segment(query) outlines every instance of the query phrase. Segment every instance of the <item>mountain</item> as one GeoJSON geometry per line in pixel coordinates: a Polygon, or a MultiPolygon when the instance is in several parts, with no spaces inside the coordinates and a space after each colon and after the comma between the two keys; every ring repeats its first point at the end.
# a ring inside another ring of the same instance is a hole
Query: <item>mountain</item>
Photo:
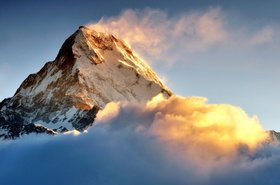
{"type": "Polygon", "coordinates": [[[136,53],[129,48],[125,42],[109,34],[97,32],[86,27],[82,26],[64,42],[57,56],[54,61],[46,63],[40,71],[27,77],[20,86],[13,97],[3,100],[0,104],[0,139],[7,139],[20,137],[25,134],[36,133],[41,133],[54,134],[74,130],[82,131],[88,128],[93,123],[98,110],[102,109],[108,102],[125,100],[133,102],[144,102],[150,99],[157,94],[162,93],[166,96],[170,96],[173,93],[164,85],[156,74],[149,66],[138,57],[136,53]]]}
{"type": "Polygon", "coordinates": [[[270,133],[269,134],[268,142],[271,143],[278,143],[279,145],[280,141],[280,132],[277,132],[273,130],[270,130],[266,132],[270,133]]]}

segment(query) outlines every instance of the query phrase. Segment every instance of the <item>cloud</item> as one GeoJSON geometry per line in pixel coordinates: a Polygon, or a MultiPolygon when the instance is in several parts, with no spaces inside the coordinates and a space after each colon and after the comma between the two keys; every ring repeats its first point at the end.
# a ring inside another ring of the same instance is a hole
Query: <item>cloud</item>
{"type": "Polygon", "coordinates": [[[97,114],[97,124],[103,122],[103,118],[108,125],[114,130],[119,128],[128,127],[152,136],[158,138],[160,143],[164,143],[164,146],[167,146],[167,152],[174,151],[183,155],[180,157],[191,156],[193,162],[197,165],[203,166],[203,168],[208,168],[208,163],[210,168],[216,163],[221,164],[225,164],[236,159],[239,153],[243,152],[249,155],[255,151],[259,147],[260,143],[264,142],[268,136],[263,130],[256,116],[251,118],[240,108],[223,104],[218,105],[206,103],[206,98],[196,97],[190,97],[186,98],[175,95],[168,99],[163,98],[163,96],[159,95],[145,105],[136,105],[127,103],[111,105],[115,103],[109,104],[106,108],[97,114]],[[106,113],[110,116],[110,119],[103,114],[106,113]],[[114,114],[110,113],[113,107],[114,114]]]}
{"type": "Polygon", "coordinates": [[[257,120],[249,117],[239,108],[226,105],[216,105],[206,104],[205,99],[196,97],[185,98],[175,96],[167,100],[159,96],[146,104],[124,103],[112,103],[98,114],[98,122],[88,133],[77,135],[44,136],[40,135],[30,136],[14,141],[0,143],[0,174],[1,184],[55,184],[78,184],[82,185],[97,184],[136,184],[202,184],[235,184],[279,184],[279,177],[278,173],[280,169],[279,157],[280,151],[278,146],[268,146],[264,147],[257,144],[263,141],[263,133],[257,120]],[[112,117],[106,115],[114,113],[112,117]]]}
{"type": "Polygon", "coordinates": [[[272,27],[268,26],[267,26],[263,28],[253,35],[250,42],[252,45],[256,45],[268,43],[272,41],[274,35],[274,31],[272,27]]]}
{"type": "Polygon", "coordinates": [[[246,49],[251,48],[264,43],[269,43],[273,40],[276,30],[272,25],[268,25],[256,27],[249,24],[236,23],[230,15],[219,7],[211,7],[207,9],[185,12],[175,15],[171,15],[164,11],[157,9],[147,8],[143,10],[138,10],[128,9],[124,11],[118,16],[106,17],[101,18],[98,22],[90,23],[87,26],[98,31],[111,33],[123,39],[128,43],[142,56],[150,63],[172,64],[176,62],[187,62],[190,55],[197,54],[216,48],[223,49],[227,48],[231,50],[235,48],[239,49],[241,48],[246,49]]]}
{"type": "Polygon", "coordinates": [[[170,16],[165,12],[161,10],[147,8],[143,10],[137,10],[127,9],[118,16],[114,17],[102,18],[99,22],[87,24],[87,26],[98,31],[111,33],[125,40],[137,51],[146,58],[153,59],[150,61],[160,60],[171,61],[176,54],[176,50],[182,57],[182,52],[194,52],[204,50],[209,47],[218,44],[222,44],[226,41],[228,36],[227,33],[220,8],[211,8],[204,12],[200,11],[190,13],[186,13],[175,17],[170,16]]]}

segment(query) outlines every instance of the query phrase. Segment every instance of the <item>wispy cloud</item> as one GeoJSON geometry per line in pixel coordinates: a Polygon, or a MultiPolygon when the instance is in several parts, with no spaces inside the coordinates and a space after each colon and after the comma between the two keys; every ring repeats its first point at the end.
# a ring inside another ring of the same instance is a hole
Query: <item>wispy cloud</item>
{"type": "Polygon", "coordinates": [[[189,54],[206,51],[213,48],[245,48],[252,47],[264,43],[268,43],[272,41],[274,37],[275,28],[270,25],[265,25],[258,28],[252,28],[248,25],[233,24],[229,15],[219,7],[214,7],[204,10],[200,10],[181,13],[180,15],[173,16],[162,10],[147,8],[143,10],[138,10],[128,9],[122,12],[119,16],[111,17],[103,17],[99,22],[87,24],[88,26],[99,31],[112,33],[128,42],[137,52],[151,63],[156,62],[174,63],[175,62],[185,62],[189,54]]]}
{"type": "Polygon", "coordinates": [[[250,41],[251,44],[253,45],[257,45],[271,42],[273,40],[274,34],[274,30],[271,26],[268,26],[264,27],[253,35],[250,41]]]}
{"type": "MultiPolygon", "coordinates": [[[[191,52],[200,51],[216,44],[223,44],[228,38],[227,32],[224,23],[220,8],[211,8],[204,12],[195,12],[183,14],[175,17],[170,16],[165,12],[160,10],[147,8],[143,10],[134,10],[130,9],[126,10],[118,16],[114,17],[103,18],[97,23],[88,24],[88,26],[99,31],[112,33],[127,41],[133,48],[146,58],[158,60],[163,60],[171,61],[172,58],[179,53],[173,53],[175,52],[191,52]]],[[[180,57],[183,55],[180,53],[180,57]]]]}

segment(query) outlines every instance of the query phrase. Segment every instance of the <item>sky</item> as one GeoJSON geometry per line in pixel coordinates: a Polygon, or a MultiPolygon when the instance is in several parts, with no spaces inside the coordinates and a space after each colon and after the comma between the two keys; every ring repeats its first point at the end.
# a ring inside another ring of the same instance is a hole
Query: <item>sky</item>
{"type": "Polygon", "coordinates": [[[0,9],[0,99],[11,97],[24,79],[30,74],[38,71],[46,62],[54,59],[63,41],[81,25],[97,23],[103,16],[102,25],[109,26],[110,20],[126,20],[129,24],[126,28],[133,30],[126,15],[135,15],[134,21],[142,26],[145,35],[158,36],[158,40],[153,40],[154,44],[146,46],[144,42],[139,44],[133,37],[119,33],[126,39],[132,42],[132,46],[153,68],[164,80],[167,86],[177,94],[185,96],[201,96],[206,97],[210,103],[227,103],[242,107],[250,116],[257,115],[264,128],[280,130],[280,111],[279,107],[280,101],[278,97],[280,90],[278,83],[280,78],[278,59],[280,45],[278,36],[280,32],[279,21],[280,15],[279,11],[280,2],[275,0],[247,2],[241,1],[171,1],[126,1],[122,0],[118,1],[61,1],[32,1],[2,2],[0,9]],[[150,14],[149,24],[144,24],[143,20],[150,14]],[[178,27],[178,32],[169,32],[178,27]],[[145,29],[150,25],[155,25],[150,29],[145,29]],[[181,21],[183,26],[180,28],[181,21]]]}

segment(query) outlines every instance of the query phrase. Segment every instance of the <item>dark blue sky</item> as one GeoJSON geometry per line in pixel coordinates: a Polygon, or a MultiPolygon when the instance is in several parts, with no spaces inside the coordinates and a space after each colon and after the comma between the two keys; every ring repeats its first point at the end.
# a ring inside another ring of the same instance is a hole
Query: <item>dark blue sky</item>
{"type": "Polygon", "coordinates": [[[1,2],[0,13],[0,100],[6,97],[12,96],[16,89],[28,74],[38,71],[46,62],[54,59],[63,41],[81,25],[97,21],[103,16],[107,17],[116,16],[128,8],[141,10],[147,7],[159,9],[165,12],[170,16],[176,16],[185,12],[206,11],[211,7],[220,7],[226,16],[227,30],[233,30],[231,34],[235,34],[235,29],[240,28],[246,33],[238,39],[242,40],[247,36],[253,35],[267,26],[273,30],[274,36],[271,43],[250,48],[238,50],[238,47],[210,48],[202,53],[190,54],[187,59],[194,61],[189,64],[180,63],[167,68],[154,64],[153,68],[167,79],[167,84],[177,93],[184,95],[195,95],[208,97],[211,103],[229,103],[243,107],[250,115],[257,114],[265,128],[270,129],[274,128],[280,130],[280,120],[279,97],[280,91],[279,82],[280,78],[279,53],[280,45],[277,39],[279,27],[277,22],[280,17],[280,1],[275,0],[265,1],[243,1],[239,0],[233,1],[213,1],[209,0],[201,1],[174,0],[126,1],[122,0],[116,1],[74,1],[70,0],[66,1],[21,1],[1,2]]]}

